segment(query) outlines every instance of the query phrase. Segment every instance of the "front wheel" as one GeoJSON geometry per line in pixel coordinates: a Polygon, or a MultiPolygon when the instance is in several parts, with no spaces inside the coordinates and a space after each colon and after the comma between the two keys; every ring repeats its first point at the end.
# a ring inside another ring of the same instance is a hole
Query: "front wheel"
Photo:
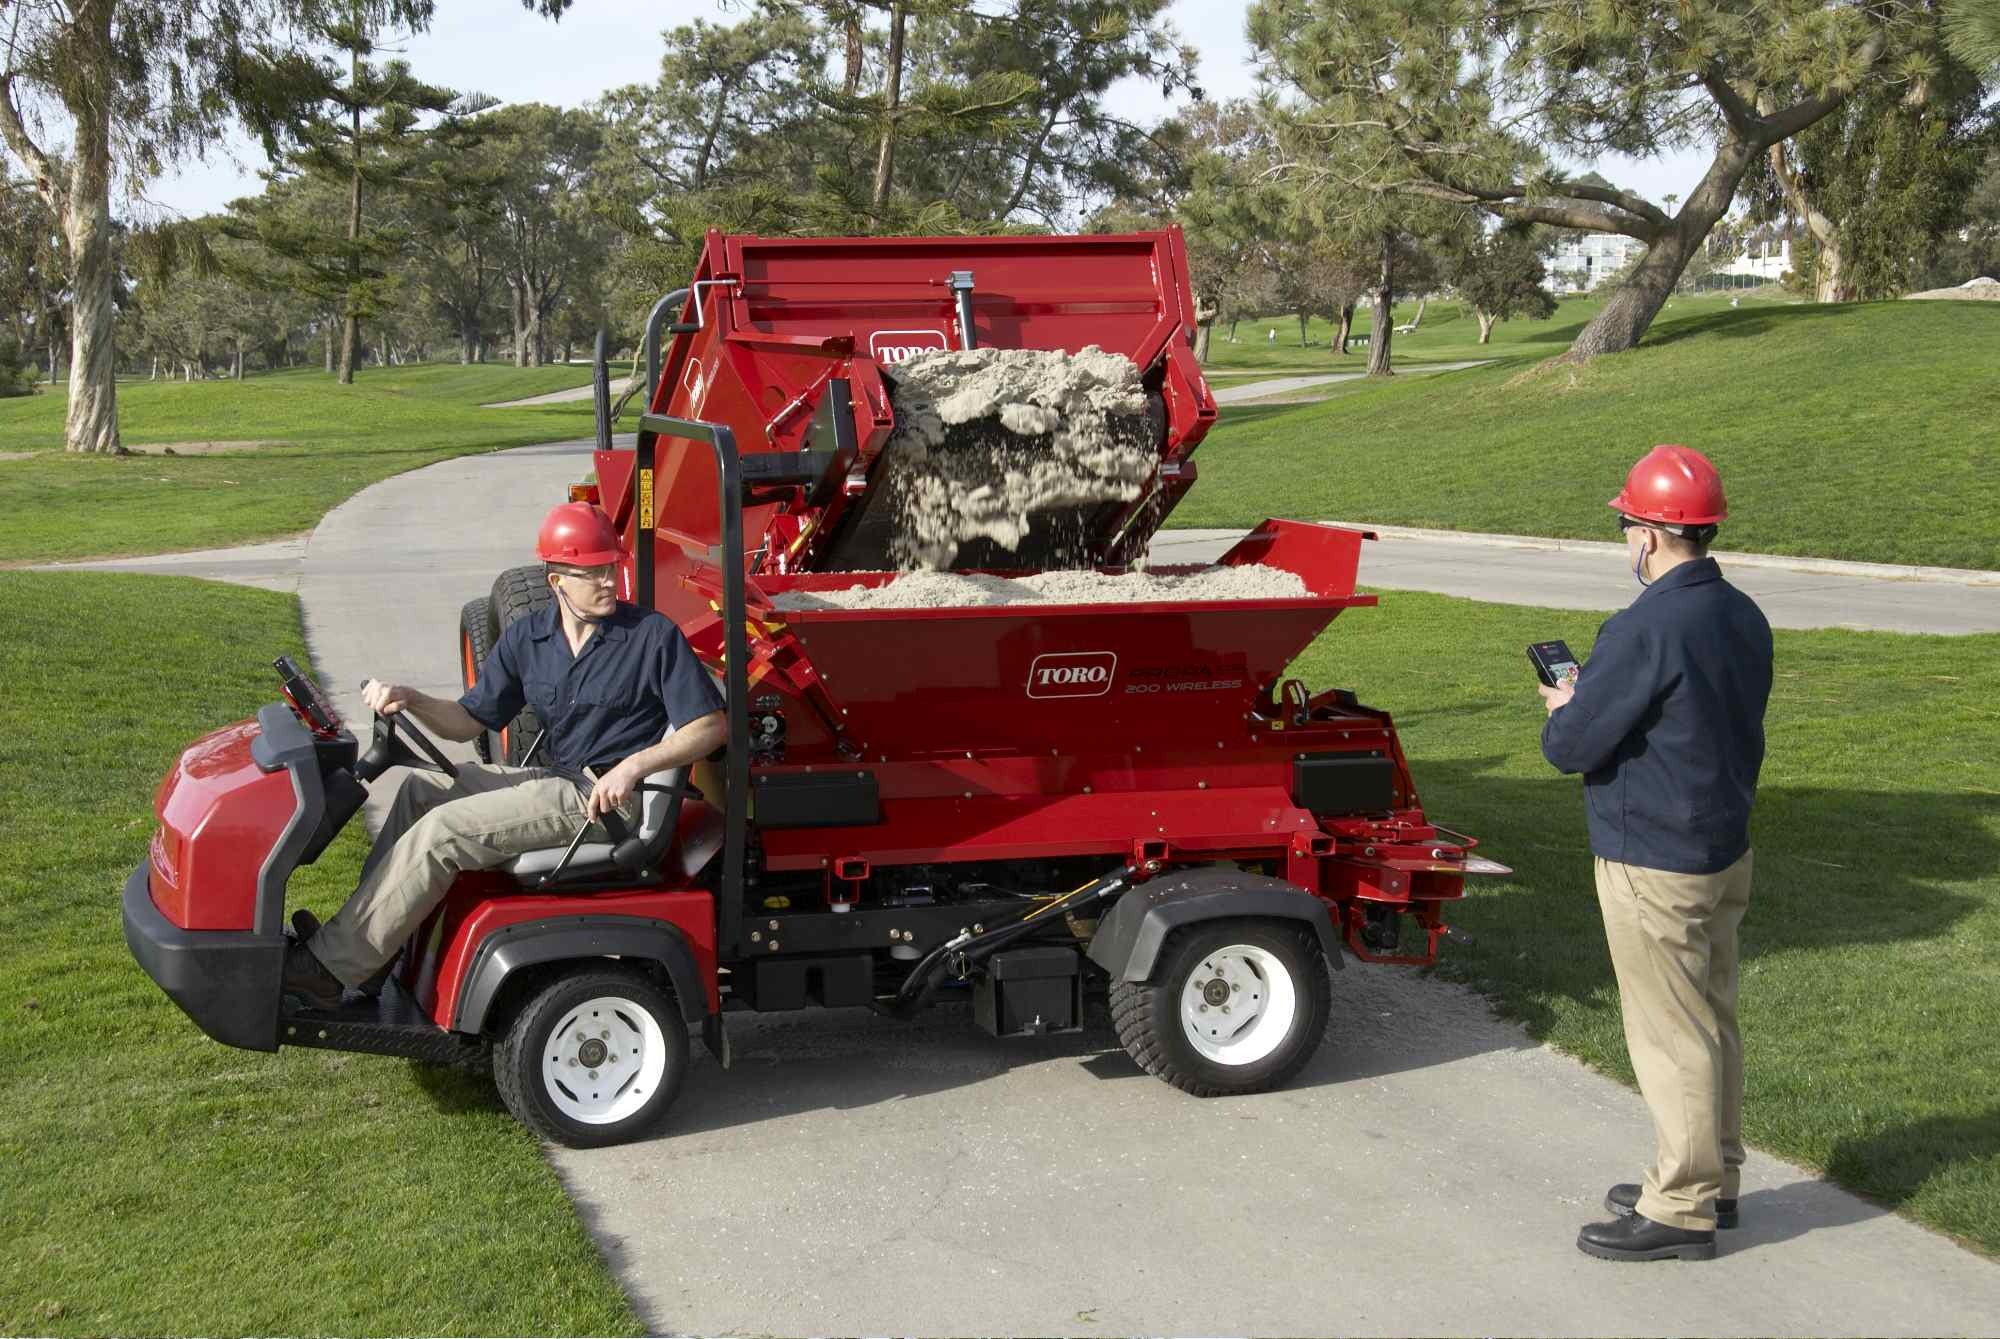
{"type": "Polygon", "coordinates": [[[687,1028],[673,1000],[646,976],[628,968],[595,965],[566,974],[541,989],[512,1020],[494,1053],[494,1075],[503,1102],[519,1121],[542,1137],[573,1147],[602,1147],[644,1137],[660,1122],[684,1079],[690,1056],[687,1028]]]}
{"type": "Polygon", "coordinates": [[[1109,1000],[1114,1026],[1128,1054],[1147,1072],[1196,1097],[1249,1093],[1278,1086],[1298,1072],[1318,1049],[1330,1013],[1330,990],[1324,956],[1311,928],[1293,923],[1235,918],[1198,924],[1173,932],[1163,945],[1152,982],[1113,982],[1109,1000]]]}

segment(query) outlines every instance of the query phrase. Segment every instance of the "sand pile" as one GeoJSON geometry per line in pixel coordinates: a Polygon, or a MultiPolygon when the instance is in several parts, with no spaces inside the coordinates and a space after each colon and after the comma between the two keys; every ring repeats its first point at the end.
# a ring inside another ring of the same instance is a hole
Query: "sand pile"
{"type": "Polygon", "coordinates": [[[1090,346],[1074,356],[1057,351],[989,348],[925,353],[895,366],[892,375],[898,426],[885,447],[889,507],[896,523],[889,557],[902,569],[950,568],[964,546],[984,539],[1012,554],[1041,526],[1033,566],[1052,566],[1084,556],[1048,552],[1057,515],[1110,503],[1137,499],[1159,463],[1138,367],[1125,357],[1090,346]]]}
{"type": "Polygon", "coordinates": [[[1982,275],[1962,285],[1905,294],[1906,299],[1927,300],[1975,300],[2000,301],[2000,281],[1982,275]]]}
{"type": "Polygon", "coordinates": [[[1208,568],[1185,574],[1131,573],[1112,575],[1089,571],[1050,571],[1016,579],[981,574],[926,571],[905,573],[881,587],[857,586],[835,590],[783,592],[772,601],[779,610],[958,608],[1009,605],[1120,604],[1161,601],[1299,598],[1309,594],[1304,581],[1294,573],[1260,565],[1208,568]]]}

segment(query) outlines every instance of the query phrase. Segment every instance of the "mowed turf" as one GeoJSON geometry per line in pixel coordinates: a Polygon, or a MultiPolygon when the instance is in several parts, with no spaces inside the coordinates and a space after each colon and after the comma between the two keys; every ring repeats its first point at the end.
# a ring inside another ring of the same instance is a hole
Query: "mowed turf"
{"type": "Polygon", "coordinates": [[[1573,368],[1540,366],[1562,343],[1519,347],[1495,366],[1348,387],[1325,405],[1228,407],[1196,456],[1202,480],[1170,518],[1172,526],[1244,527],[1273,515],[1557,537],[1616,539],[1606,503],[1634,459],[1658,442],[1681,442],[1707,452],[1724,474],[1732,512],[1719,542],[1724,550],[1986,569],[2000,568],[2000,311],[1990,303],[1892,303],[1722,308],[1659,324],[1638,349],[1573,368]]]}
{"type": "MultiPolygon", "coordinates": [[[[1841,1183],[1996,1254],[2000,1247],[2000,923],[2000,638],[1779,631],[1765,766],[1753,821],[1755,889],[1744,927],[1740,1014],[1747,1055],[1746,1133],[1753,1146],[1825,1171],[1841,1183]]],[[[1315,688],[1354,687],[1364,702],[1393,712],[1428,816],[1483,839],[1482,851],[1515,868],[1511,879],[1472,881],[1472,894],[1446,916],[1474,939],[1444,946],[1444,970],[1481,988],[1536,1036],[1631,1084],[1616,991],[1593,889],[1580,780],[1557,775],[1538,754],[1544,714],[1523,649],[1528,642],[1559,637],[1586,655],[1602,615],[1477,603],[1426,594],[1383,592],[1379,608],[1346,612],[1293,668],[1315,688]]],[[[1635,1145],[1629,1171],[1637,1180],[1651,1151],[1635,1145]]]]}
{"type": "MultiPolygon", "coordinates": [[[[387,1059],[312,1052],[248,1053],[207,1042],[131,961],[119,931],[118,888],[144,852],[156,783],[184,743],[274,698],[268,658],[301,649],[295,602],[282,596],[169,578],[0,572],[0,793],[9,797],[0,853],[0,1080],[0,1330],[17,1333],[628,1333],[638,1328],[530,1139],[503,1114],[487,1082],[387,1059]]],[[[2000,639],[1831,633],[1780,633],[1770,755],[1756,822],[1757,892],[1744,927],[1750,1138],[1982,1247],[2000,1252],[2000,1037],[1990,1023],[2000,976],[2000,639]]],[[[1343,685],[1396,714],[1426,805],[1438,820],[1479,835],[1515,876],[1483,883],[1450,917],[1477,941],[1446,947],[1447,971],[1477,983],[1536,1034],[1629,1082],[1610,970],[1591,890],[1578,782],[1549,772],[1536,752],[1542,713],[1521,646],[1551,636],[1588,648],[1598,617],[1389,592],[1380,608],[1345,613],[1296,667],[1316,689],[1343,685]]],[[[353,830],[292,883],[293,899],[327,910],[352,886],[361,846],[353,830]]]]}
{"type": "Polygon", "coordinates": [[[277,443],[210,454],[82,456],[62,452],[63,388],[25,399],[0,400],[0,453],[33,451],[30,459],[0,459],[0,505],[10,522],[0,530],[0,563],[171,551],[248,543],[309,530],[328,510],[370,483],[450,456],[590,435],[591,402],[490,410],[480,406],[582,384],[590,374],[581,365],[526,369],[489,365],[436,364],[364,371],[346,388],[317,370],[293,371],[222,382],[119,384],[121,435],[127,446],[150,452],[174,443],[277,443]]]}
{"type": "MultiPolygon", "coordinates": [[[[118,900],[125,877],[144,857],[156,787],[184,744],[275,699],[271,657],[304,654],[296,601],[287,596],[168,577],[10,572],[0,584],[0,1022],[0,1332],[15,1334],[629,1334],[641,1329],[532,1139],[499,1108],[488,1081],[390,1059],[296,1049],[272,1055],[229,1049],[206,1039],[133,962],[123,941],[118,900]]],[[[294,898],[330,907],[354,884],[362,851],[359,823],[291,884],[294,898]]]]}

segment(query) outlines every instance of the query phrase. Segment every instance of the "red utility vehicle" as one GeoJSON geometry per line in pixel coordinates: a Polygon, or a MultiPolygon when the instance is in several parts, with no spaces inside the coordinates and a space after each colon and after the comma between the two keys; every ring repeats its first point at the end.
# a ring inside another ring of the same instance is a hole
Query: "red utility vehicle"
{"type": "MultiPolygon", "coordinates": [[[[490,1065],[509,1109],[546,1137],[581,1146],[633,1138],[657,1124],[688,1068],[691,1025],[726,1066],[728,1013],[857,1005],[905,1016],[952,992],[997,1036],[1078,1029],[1086,995],[1106,986],[1117,1036],[1144,1069],[1195,1095],[1257,1091],[1293,1076],[1320,1044],[1342,958],[1429,964],[1468,874],[1504,871],[1424,815],[1390,717],[1340,690],[1312,694],[1284,669],[1340,612],[1376,604],[1353,589],[1364,533],[1276,519],[1262,523],[1219,560],[1295,572],[1305,593],[1285,599],[959,608],[778,610],[779,594],[891,582],[883,446],[895,422],[894,363],[925,349],[986,346],[1119,352],[1140,367],[1160,467],[1142,498],[1041,518],[1036,534],[1100,570],[1123,570],[1196,478],[1191,456],[1217,412],[1189,346],[1195,318],[1179,232],[1111,236],[800,240],[710,235],[694,282],[656,307],[646,341],[654,391],[634,449],[611,449],[601,350],[595,482],[571,490],[605,507],[622,534],[621,597],[673,616],[723,685],[730,743],[694,773],[656,776],[640,826],[463,877],[402,952],[380,996],[297,1013],[280,999],[287,876],[316,857],[393,763],[451,766],[403,717],[376,720],[365,749],[287,661],[285,699],[190,746],[159,791],[159,829],[123,894],[127,939],[144,968],[214,1038],[249,1049],[316,1046],[490,1065]],[[674,339],[659,367],[658,331],[671,316],[674,339]]],[[[465,610],[459,649],[468,682],[500,629],[548,594],[536,569],[516,569],[465,610]]],[[[531,711],[481,745],[495,760],[520,761],[538,728],[531,711]]],[[[962,553],[960,566],[1013,573],[1039,564],[1034,549],[962,553]]]]}

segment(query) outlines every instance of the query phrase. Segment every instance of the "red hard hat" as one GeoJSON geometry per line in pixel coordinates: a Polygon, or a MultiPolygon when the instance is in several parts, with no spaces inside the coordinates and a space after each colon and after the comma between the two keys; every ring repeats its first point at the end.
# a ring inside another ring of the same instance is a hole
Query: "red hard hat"
{"type": "Polygon", "coordinates": [[[567,502],[551,508],[541,524],[536,547],[537,556],[541,561],[585,567],[595,567],[615,562],[620,556],[618,535],[609,518],[598,506],[584,502],[567,502]]]}
{"type": "Polygon", "coordinates": [[[1703,454],[1682,445],[1665,444],[1656,446],[1633,466],[1620,493],[1607,505],[1635,519],[1671,525],[1703,526],[1718,523],[1728,515],[1720,474],[1703,454]]]}

